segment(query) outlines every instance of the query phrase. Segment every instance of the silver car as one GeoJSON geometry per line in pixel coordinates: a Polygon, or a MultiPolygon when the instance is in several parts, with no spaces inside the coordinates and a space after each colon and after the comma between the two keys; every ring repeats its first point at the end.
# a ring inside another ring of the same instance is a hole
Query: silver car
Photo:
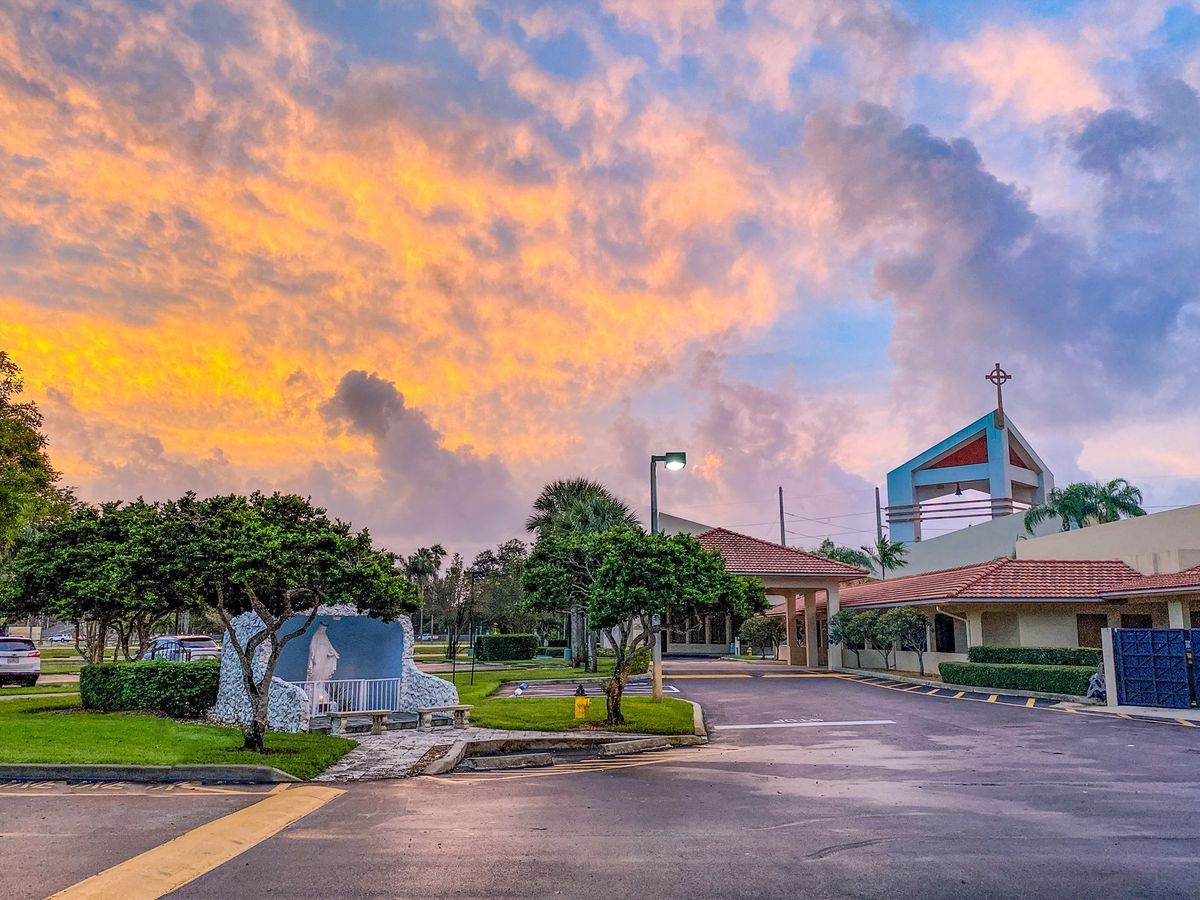
{"type": "Polygon", "coordinates": [[[41,673],[41,663],[40,652],[31,640],[24,638],[0,636],[0,684],[12,682],[29,686],[35,685],[41,673]]]}
{"type": "Polygon", "coordinates": [[[140,659],[145,660],[155,659],[182,662],[209,658],[220,659],[221,649],[209,635],[169,635],[154,638],[141,654],[140,659]]]}

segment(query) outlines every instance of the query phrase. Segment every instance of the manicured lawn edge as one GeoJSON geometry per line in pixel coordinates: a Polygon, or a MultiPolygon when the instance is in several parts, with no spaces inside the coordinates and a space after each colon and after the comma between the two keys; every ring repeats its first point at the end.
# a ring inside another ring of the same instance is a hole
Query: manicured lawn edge
{"type": "Polygon", "coordinates": [[[104,765],[166,767],[213,766],[236,769],[270,767],[304,780],[314,778],[356,746],[355,741],[323,734],[268,732],[266,741],[269,752],[261,756],[242,751],[242,733],[239,729],[194,722],[185,722],[147,714],[84,712],[77,697],[30,697],[0,703],[0,764],[104,765]]]}

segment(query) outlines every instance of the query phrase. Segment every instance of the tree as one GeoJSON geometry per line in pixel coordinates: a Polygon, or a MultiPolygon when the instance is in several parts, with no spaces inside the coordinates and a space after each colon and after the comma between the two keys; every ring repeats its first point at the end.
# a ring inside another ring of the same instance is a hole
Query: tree
{"type": "Polygon", "coordinates": [[[872,565],[872,559],[867,552],[848,547],[838,546],[828,537],[823,540],[819,546],[810,552],[820,556],[855,566],[870,569],[872,565]]]}
{"type": "Polygon", "coordinates": [[[43,422],[41,413],[33,402],[17,402],[17,396],[23,391],[22,370],[0,349],[0,563],[8,556],[16,540],[27,528],[69,511],[73,501],[69,492],[57,486],[61,475],[51,466],[46,450],[47,440],[40,430],[43,422]]]}
{"type": "Polygon", "coordinates": [[[892,668],[892,656],[894,652],[896,643],[900,638],[900,631],[901,621],[894,617],[889,618],[885,612],[881,612],[874,620],[868,637],[870,644],[884,656],[885,671],[892,668]]]}
{"type": "Polygon", "coordinates": [[[556,611],[573,602],[582,602],[590,626],[603,632],[614,653],[614,674],[605,683],[608,726],[625,724],[621,703],[632,657],[658,639],[658,627],[652,624],[653,616],[682,615],[729,610],[741,618],[767,608],[765,596],[761,583],[729,574],[719,553],[702,549],[691,535],[647,535],[643,530],[625,525],[600,533],[539,536],[525,573],[526,603],[536,609],[556,611]]]}
{"type": "Polygon", "coordinates": [[[906,558],[908,551],[903,542],[892,542],[885,534],[872,544],[862,546],[861,550],[868,558],[873,567],[880,571],[881,577],[885,579],[888,571],[899,569],[907,565],[906,558]]]}
{"type": "Polygon", "coordinates": [[[484,550],[476,556],[471,567],[477,574],[477,599],[475,605],[477,620],[489,622],[505,633],[543,633],[561,625],[561,617],[551,613],[538,612],[528,609],[524,603],[523,574],[529,557],[530,547],[520,539],[510,539],[491,549],[484,550]]]}
{"type": "MultiPolygon", "coordinates": [[[[600,533],[619,526],[639,526],[629,506],[600,483],[583,478],[554,480],[545,486],[533,503],[534,513],[527,519],[526,530],[537,534],[538,540],[553,535],[582,535],[600,533]]],[[[595,633],[585,634],[585,616],[581,601],[568,610],[571,635],[572,657],[576,665],[584,666],[587,671],[596,671],[595,633]]]]}
{"type": "Polygon", "coordinates": [[[830,644],[841,644],[856,654],[856,668],[862,668],[860,652],[873,639],[879,614],[878,610],[864,610],[858,611],[843,609],[833,616],[828,622],[828,639],[830,644]]]}
{"type": "Polygon", "coordinates": [[[419,608],[418,587],[402,575],[396,555],[375,547],[367,530],[354,532],[348,524],[328,518],[325,511],[301,496],[255,493],[248,496],[231,495],[199,500],[193,493],[164,505],[166,533],[173,561],[187,572],[187,586],[198,604],[214,612],[223,624],[237,658],[253,713],[244,730],[244,747],[263,753],[271,683],[282,648],[307,631],[322,605],[348,604],[386,621],[419,608]],[[253,610],[265,625],[243,642],[231,624],[235,616],[253,610]],[[254,660],[261,655],[264,667],[260,678],[255,675],[254,660]],[[301,617],[300,621],[284,628],[293,616],[301,617]]]}
{"type": "Polygon", "coordinates": [[[130,643],[136,635],[139,647],[144,646],[154,625],[175,609],[187,606],[188,598],[179,590],[187,575],[172,564],[171,548],[162,541],[162,506],[139,500],[127,504],[107,503],[94,507],[81,505],[61,517],[27,533],[17,544],[1,593],[0,605],[8,615],[46,615],[73,623],[85,646],[76,648],[91,662],[101,662],[109,631],[117,632],[117,646],[129,659],[135,655],[130,643]]]}
{"type": "Polygon", "coordinates": [[[404,560],[403,566],[405,575],[417,585],[421,594],[422,632],[424,627],[423,616],[427,590],[432,580],[437,576],[446,553],[445,548],[438,543],[432,546],[420,548],[404,560]]]}
{"type": "Polygon", "coordinates": [[[768,649],[774,657],[780,642],[786,637],[786,624],[780,617],[767,615],[756,615],[744,620],[738,632],[738,636],[741,642],[749,647],[759,649],[760,657],[765,658],[768,649]]]}
{"type": "Polygon", "coordinates": [[[470,574],[461,555],[456,553],[452,558],[450,564],[431,579],[428,591],[432,616],[436,615],[441,617],[447,628],[447,658],[452,660],[456,658],[462,633],[473,617],[475,596],[470,574]]]}
{"type": "Polygon", "coordinates": [[[895,607],[884,612],[879,616],[880,628],[885,629],[885,636],[891,636],[898,642],[901,649],[913,651],[917,654],[920,673],[924,675],[923,655],[928,649],[928,636],[929,620],[926,615],[919,613],[908,607],[895,607]]]}
{"type": "Polygon", "coordinates": [[[1075,482],[1049,492],[1044,502],[1025,511],[1024,523],[1027,533],[1032,534],[1037,526],[1051,518],[1059,518],[1062,531],[1086,527],[1094,523],[1116,522],[1123,517],[1133,517],[1147,515],[1141,505],[1143,499],[1141,491],[1122,477],[1105,482],[1075,482]]]}

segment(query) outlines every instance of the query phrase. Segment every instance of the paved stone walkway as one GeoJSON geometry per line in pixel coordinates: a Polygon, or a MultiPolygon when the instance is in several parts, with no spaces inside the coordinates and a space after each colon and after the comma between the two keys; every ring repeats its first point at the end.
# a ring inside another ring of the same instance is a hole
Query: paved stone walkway
{"type": "Polygon", "coordinates": [[[359,742],[357,747],[314,780],[325,782],[339,782],[409,777],[421,774],[429,763],[452,751],[454,744],[496,741],[513,742],[523,745],[550,749],[555,744],[600,744],[617,740],[628,740],[646,736],[638,734],[596,731],[576,732],[515,731],[474,727],[462,729],[440,727],[428,732],[405,728],[388,731],[381,735],[352,735],[359,742]]]}

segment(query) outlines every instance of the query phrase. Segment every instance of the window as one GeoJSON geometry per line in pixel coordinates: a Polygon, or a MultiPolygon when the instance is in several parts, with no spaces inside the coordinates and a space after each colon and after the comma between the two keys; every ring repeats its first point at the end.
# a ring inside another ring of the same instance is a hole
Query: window
{"type": "Polygon", "coordinates": [[[1107,627],[1107,614],[1079,614],[1076,616],[1077,622],[1077,641],[1079,647],[1096,648],[1101,647],[1101,629],[1107,627]]]}
{"type": "Polygon", "coordinates": [[[4,637],[0,639],[0,653],[8,653],[27,652],[36,650],[36,645],[31,641],[27,639],[4,637]]]}
{"type": "Polygon", "coordinates": [[[710,616],[710,632],[711,638],[710,643],[717,644],[723,644],[727,643],[725,627],[726,623],[725,616],[710,616]]]}
{"type": "Polygon", "coordinates": [[[1141,628],[1148,629],[1153,627],[1152,614],[1144,614],[1122,613],[1120,619],[1122,628],[1141,628]]]}

